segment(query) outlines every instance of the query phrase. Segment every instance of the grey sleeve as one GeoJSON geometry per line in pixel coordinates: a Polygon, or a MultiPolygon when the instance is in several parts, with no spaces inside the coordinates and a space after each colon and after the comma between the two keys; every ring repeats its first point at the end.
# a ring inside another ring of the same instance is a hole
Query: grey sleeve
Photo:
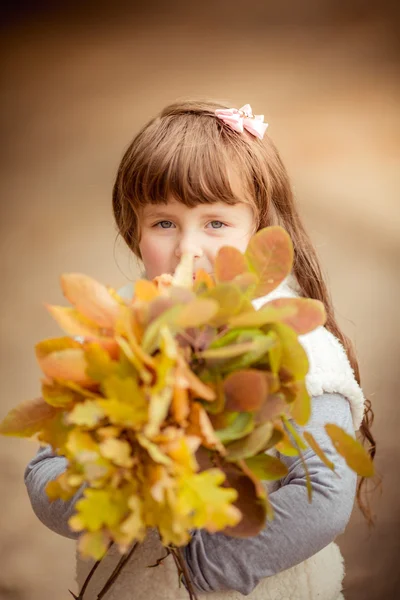
{"type": "Polygon", "coordinates": [[[276,515],[259,535],[252,538],[240,539],[229,537],[221,533],[211,534],[204,530],[197,530],[183,551],[193,583],[198,590],[206,592],[233,589],[245,595],[249,595],[262,579],[276,574],[305,560],[329,544],[345,529],[352,511],[356,487],[356,475],[336,452],[323,427],[327,423],[335,423],[354,436],[354,432],[349,402],[339,394],[324,394],[313,399],[312,416],[305,429],[311,432],[326,454],[335,464],[336,472],[332,473],[309,448],[304,454],[310,473],[313,490],[312,503],[308,503],[304,470],[298,457],[280,457],[287,465],[289,473],[281,480],[281,487],[269,495],[276,515]]]}
{"type": "Polygon", "coordinates": [[[55,479],[66,470],[66,459],[53,453],[50,446],[45,446],[40,448],[36,455],[30,462],[25,470],[24,479],[33,510],[42,523],[55,532],[63,536],[75,539],[78,537],[78,533],[72,531],[68,525],[68,520],[73,513],[76,501],[82,496],[84,485],[80,489],[70,501],[57,500],[50,502],[47,496],[45,489],[48,482],[55,479]]]}

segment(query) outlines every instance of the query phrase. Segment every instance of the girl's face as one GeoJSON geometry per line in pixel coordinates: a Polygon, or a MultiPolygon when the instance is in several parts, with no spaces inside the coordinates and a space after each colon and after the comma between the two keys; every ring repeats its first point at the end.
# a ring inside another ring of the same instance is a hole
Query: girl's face
{"type": "Polygon", "coordinates": [[[215,257],[220,247],[230,245],[244,252],[255,229],[255,221],[252,207],[248,204],[242,202],[232,205],[221,202],[210,204],[200,204],[192,208],[186,206],[171,198],[167,204],[157,205],[148,205],[143,208],[140,218],[141,239],[139,245],[148,280],[165,273],[173,274],[183,253],[192,253],[194,257],[194,272],[201,268],[211,274],[215,257]]]}

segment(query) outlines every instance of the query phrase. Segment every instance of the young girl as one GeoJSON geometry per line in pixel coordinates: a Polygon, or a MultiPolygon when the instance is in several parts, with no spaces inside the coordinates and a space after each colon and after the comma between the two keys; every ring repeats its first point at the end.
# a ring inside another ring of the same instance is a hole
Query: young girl
{"type": "MultiPolygon", "coordinates": [[[[356,476],[334,451],[324,431],[325,422],[335,423],[353,435],[358,428],[374,447],[367,420],[371,412],[359,386],[358,367],[351,345],[336,323],[331,302],[314,249],[300,219],[286,172],[275,146],[265,133],[266,127],[261,116],[254,117],[249,104],[237,110],[212,102],[191,101],[169,105],[140,131],[127,150],[120,165],[113,192],[113,209],[119,231],[134,254],[143,261],[146,276],[150,279],[164,273],[173,273],[183,252],[192,252],[195,258],[195,270],[202,268],[212,274],[214,257],[221,246],[230,245],[244,251],[252,233],[269,225],[280,225],[289,233],[294,245],[295,257],[292,275],[269,295],[254,301],[256,308],[275,297],[305,296],[323,301],[327,314],[327,325],[299,338],[309,357],[310,367],[306,382],[313,401],[312,417],[307,427],[336,466],[335,475],[321,462],[311,449],[305,453],[313,489],[313,502],[308,504],[304,469],[297,457],[279,456],[287,464],[288,474],[274,487],[268,486],[275,517],[257,537],[236,540],[221,533],[211,534],[203,530],[196,531],[183,553],[197,593],[215,599],[238,599],[244,597],[267,600],[337,600],[342,597],[343,561],[334,539],[344,530],[351,514],[356,490],[356,476]]],[[[126,566],[107,596],[107,600],[176,600],[188,597],[185,587],[179,585],[175,566],[171,555],[154,569],[146,568],[165,555],[157,535],[152,531],[126,566]]],[[[25,479],[34,511],[44,524],[60,534],[72,538],[76,536],[66,524],[82,491],[68,502],[49,502],[45,492],[47,483],[62,473],[66,465],[65,458],[54,455],[49,447],[41,448],[26,470],[25,479]]],[[[117,552],[111,549],[84,596],[84,600],[94,599],[119,559],[117,552]]],[[[79,589],[92,565],[77,558],[79,589]]],[[[127,286],[119,293],[132,298],[133,287],[127,286]]]]}

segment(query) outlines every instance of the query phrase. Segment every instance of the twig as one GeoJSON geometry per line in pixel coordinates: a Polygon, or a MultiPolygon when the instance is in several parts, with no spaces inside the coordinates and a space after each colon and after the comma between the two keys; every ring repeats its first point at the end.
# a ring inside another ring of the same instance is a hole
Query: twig
{"type": "Polygon", "coordinates": [[[125,565],[129,560],[138,546],[138,541],[132,547],[130,551],[125,555],[123,555],[114,570],[97,596],[97,600],[101,600],[105,595],[111,587],[121,571],[125,565]]]}
{"type": "Polygon", "coordinates": [[[189,600],[198,600],[198,596],[196,594],[194,590],[193,583],[186,564],[183,554],[182,549],[178,547],[169,547],[170,551],[174,558],[175,563],[177,567],[178,573],[184,577],[186,583],[186,587],[189,594],[189,600]]]}
{"type": "MultiPolygon", "coordinates": [[[[75,600],[83,600],[84,594],[88,585],[94,574],[100,564],[102,559],[99,559],[101,560],[96,561],[85,580],[81,589],[79,593],[79,596],[77,596],[70,590],[68,590],[71,594],[75,600]]],[[[109,551],[113,544],[113,542],[110,542],[108,546],[106,554],[109,551]]]]}

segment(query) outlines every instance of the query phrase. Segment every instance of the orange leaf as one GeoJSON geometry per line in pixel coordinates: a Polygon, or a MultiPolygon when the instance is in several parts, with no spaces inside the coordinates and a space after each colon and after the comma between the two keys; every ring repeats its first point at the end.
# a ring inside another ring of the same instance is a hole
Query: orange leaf
{"type": "Polygon", "coordinates": [[[217,282],[228,282],[233,280],[237,276],[248,272],[247,262],[243,254],[239,250],[234,247],[229,246],[225,246],[220,248],[215,259],[214,267],[215,275],[217,282]]]}
{"type": "Polygon", "coordinates": [[[135,282],[134,294],[134,298],[139,300],[148,302],[159,296],[159,291],[157,288],[156,284],[147,280],[139,280],[135,282]]]}
{"type": "Polygon", "coordinates": [[[39,431],[60,412],[60,410],[46,403],[41,396],[35,399],[23,402],[9,412],[6,416],[0,423],[0,434],[21,437],[30,437],[39,431]]]}
{"type": "Polygon", "coordinates": [[[215,283],[213,279],[205,270],[201,269],[199,269],[196,273],[194,282],[193,287],[194,291],[198,291],[199,288],[203,285],[208,289],[215,287],[215,283]]]}
{"type": "Polygon", "coordinates": [[[73,348],[60,351],[53,352],[43,357],[37,359],[40,367],[46,376],[55,379],[69,381],[85,386],[90,386],[96,383],[91,378],[86,375],[86,369],[87,367],[84,350],[82,348],[78,349],[73,348]]]}
{"type": "Polygon", "coordinates": [[[289,235],[282,227],[276,226],[271,226],[258,231],[250,240],[245,254],[250,268],[259,277],[260,281],[254,293],[254,297],[262,296],[267,294],[277,287],[286,277],[290,272],[292,267],[294,254],[292,242],[289,235]]]}
{"type": "Polygon", "coordinates": [[[268,302],[265,308],[273,306],[278,309],[283,309],[294,306],[296,310],[293,315],[287,316],[283,316],[281,320],[295,330],[297,334],[302,335],[307,333],[326,323],[326,312],[323,303],[317,300],[308,298],[279,298],[268,302]]]}
{"type": "Polygon", "coordinates": [[[101,335],[101,328],[95,323],[84,317],[74,308],[50,305],[46,305],[47,309],[58,324],[68,335],[75,336],[97,336],[101,335]]]}
{"type": "Polygon", "coordinates": [[[262,405],[267,397],[268,391],[267,379],[261,371],[254,369],[247,369],[234,372],[228,375],[224,381],[224,390],[226,398],[225,409],[233,412],[240,411],[250,411],[258,410],[262,405]]]}
{"type": "Polygon", "coordinates": [[[114,328],[119,314],[120,305],[113,297],[104,285],[92,278],[82,274],[64,274],[61,278],[61,285],[64,295],[75,307],[80,312],[86,317],[101,327],[112,329],[114,328]]]}

